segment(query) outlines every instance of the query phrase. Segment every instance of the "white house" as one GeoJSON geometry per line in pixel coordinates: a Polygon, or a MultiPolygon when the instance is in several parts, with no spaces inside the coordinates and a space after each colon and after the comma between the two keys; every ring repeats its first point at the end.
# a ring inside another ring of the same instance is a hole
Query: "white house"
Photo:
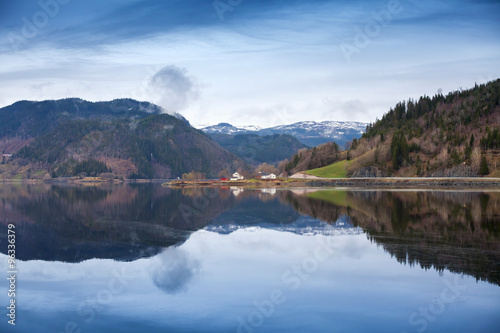
{"type": "Polygon", "coordinates": [[[245,178],[245,177],[241,175],[237,172],[236,172],[232,175],[231,179],[232,181],[235,180],[244,180],[245,178]]]}
{"type": "Polygon", "coordinates": [[[275,179],[278,177],[273,173],[269,174],[265,173],[262,173],[261,175],[261,179],[275,179]]]}

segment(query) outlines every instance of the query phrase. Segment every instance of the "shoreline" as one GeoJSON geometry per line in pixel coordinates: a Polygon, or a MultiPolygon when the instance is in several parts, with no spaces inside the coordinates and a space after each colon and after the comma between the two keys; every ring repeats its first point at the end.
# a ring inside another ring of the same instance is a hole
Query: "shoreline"
{"type": "Polygon", "coordinates": [[[175,181],[163,183],[162,186],[175,188],[196,187],[293,187],[338,187],[379,188],[442,188],[446,187],[459,188],[500,188],[500,178],[447,178],[443,177],[435,178],[394,178],[386,177],[384,178],[353,178],[331,179],[297,179],[254,181],[207,181],[175,181]]]}
{"type": "Polygon", "coordinates": [[[395,177],[373,178],[348,178],[330,179],[326,178],[312,179],[297,179],[253,180],[227,181],[213,180],[191,181],[160,179],[107,180],[96,177],[94,178],[74,179],[28,180],[2,179],[0,183],[5,184],[61,184],[84,185],[117,184],[138,184],[153,183],[160,184],[165,187],[177,188],[200,187],[237,187],[258,188],[281,187],[307,187],[316,188],[320,187],[371,188],[480,188],[496,188],[500,189],[500,178],[454,178],[450,177],[422,178],[399,178],[395,177]]]}

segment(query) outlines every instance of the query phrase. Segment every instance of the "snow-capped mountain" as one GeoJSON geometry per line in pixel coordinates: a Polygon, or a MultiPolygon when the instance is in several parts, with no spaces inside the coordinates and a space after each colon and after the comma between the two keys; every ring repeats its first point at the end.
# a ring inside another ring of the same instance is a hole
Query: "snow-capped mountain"
{"type": "Polygon", "coordinates": [[[261,129],[260,127],[252,125],[236,127],[228,123],[218,123],[220,124],[210,126],[206,126],[202,125],[196,127],[206,133],[211,134],[231,134],[229,135],[241,134],[254,133],[260,131],[261,129]]]}
{"type": "Polygon", "coordinates": [[[260,131],[262,128],[258,126],[254,125],[248,125],[246,126],[239,126],[238,129],[240,129],[253,132],[260,131]]]}
{"type": "Polygon", "coordinates": [[[237,127],[227,123],[221,123],[217,125],[202,127],[200,129],[209,134],[229,134],[231,135],[251,133],[261,135],[286,134],[294,136],[302,143],[312,147],[326,142],[335,141],[339,146],[343,148],[344,144],[354,138],[359,138],[364,132],[368,123],[348,121],[325,121],[321,122],[309,121],[305,121],[287,125],[281,125],[262,129],[254,126],[237,127]]]}

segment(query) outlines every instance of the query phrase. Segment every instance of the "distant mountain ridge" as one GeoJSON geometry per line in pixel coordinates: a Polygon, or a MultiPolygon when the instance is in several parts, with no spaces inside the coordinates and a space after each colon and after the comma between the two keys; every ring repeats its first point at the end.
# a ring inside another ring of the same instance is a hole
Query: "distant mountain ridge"
{"type": "Polygon", "coordinates": [[[230,135],[243,134],[254,134],[262,129],[261,127],[252,125],[248,126],[234,126],[228,123],[220,123],[216,125],[201,125],[195,127],[206,133],[213,134],[226,134],[230,135]]]}
{"type": "Polygon", "coordinates": [[[307,148],[307,146],[298,141],[297,138],[290,135],[283,134],[265,135],[263,136],[255,134],[238,134],[234,135],[224,134],[210,134],[210,137],[225,149],[238,156],[251,165],[257,165],[262,163],[275,164],[297,153],[300,149],[307,148]]]}
{"type": "Polygon", "coordinates": [[[220,123],[216,125],[200,127],[203,132],[210,134],[227,134],[231,135],[242,134],[253,134],[262,135],[285,134],[294,136],[302,143],[308,146],[313,147],[325,143],[335,141],[341,148],[348,142],[355,138],[359,139],[365,131],[368,123],[349,121],[324,121],[320,122],[310,121],[304,121],[286,125],[282,125],[266,128],[260,128],[256,126],[250,126],[240,127],[234,126],[228,123],[220,123]]]}

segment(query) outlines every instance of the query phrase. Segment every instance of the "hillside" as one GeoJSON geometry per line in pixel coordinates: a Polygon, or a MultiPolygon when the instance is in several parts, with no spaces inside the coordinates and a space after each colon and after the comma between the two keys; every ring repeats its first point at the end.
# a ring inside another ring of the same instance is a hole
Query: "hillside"
{"type": "Polygon", "coordinates": [[[232,135],[243,134],[255,134],[263,136],[278,134],[290,135],[295,137],[302,143],[307,146],[311,147],[330,142],[336,142],[340,147],[344,147],[345,143],[352,140],[354,138],[359,139],[365,130],[368,124],[359,122],[325,121],[321,122],[309,121],[305,121],[287,125],[281,125],[262,129],[254,126],[237,127],[227,123],[221,123],[216,125],[199,128],[203,131],[210,134],[228,134],[232,135]]]}
{"type": "MultiPolygon", "coordinates": [[[[400,102],[380,119],[368,126],[361,139],[353,141],[350,149],[336,160],[348,160],[344,164],[346,176],[359,177],[390,176],[412,177],[417,176],[446,176],[450,177],[463,176],[485,176],[500,177],[500,93],[500,79],[467,90],[453,91],[445,96],[440,93],[432,97],[424,96],[418,99],[400,102]]],[[[296,161],[299,166],[308,155],[303,153],[293,157],[291,161],[296,161]]],[[[314,169],[310,167],[302,167],[291,170],[295,172],[314,169]]],[[[317,174],[316,169],[308,173],[317,174]]],[[[329,165],[326,163],[315,168],[329,165]]],[[[282,171],[286,164],[282,163],[282,171]]]]}
{"type": "Polygon", "coordinates": [[[210,177],[216,177],[220,170],[244,168],[246,164],[235,155],[225,150],[203,133],[191,127],[185,119],[162,113],[161,108],[152,104],[128,100],[92,103],[78,99],[66,99],[57,101],[29,102],[19,102],[0,110],[0,152],[14,156],[3,156],[0,171],[0,178],[41,178],[109,173],[122,177],[161,178],[177,177],[192,170],[204,173],[210,177]]]}
{"type": "Polygon", "coordinates": [[[210,137],[220,145],[227,150],[242,158],[246,162],[254,165],[262,163],[274,164],[298,152],[298,150],[307,147],[292,136],[288,135],[279,135],[279,134],[264,136],[260,136],[256,134],[239,134],[235,135],[223,134],[211,134],[210,137]]]}
{"type": "Polygon", "coordinates": [[[301,171],[319,168],[326,166],[343,159],[346,155],[345,151],[341,151],[338,145],[335,142],[326,143],[310,149],[300,149],[290,160],[286,159],[280,162],[278,166],[278,172],[287,175],[292,175],[301,171]]]}

